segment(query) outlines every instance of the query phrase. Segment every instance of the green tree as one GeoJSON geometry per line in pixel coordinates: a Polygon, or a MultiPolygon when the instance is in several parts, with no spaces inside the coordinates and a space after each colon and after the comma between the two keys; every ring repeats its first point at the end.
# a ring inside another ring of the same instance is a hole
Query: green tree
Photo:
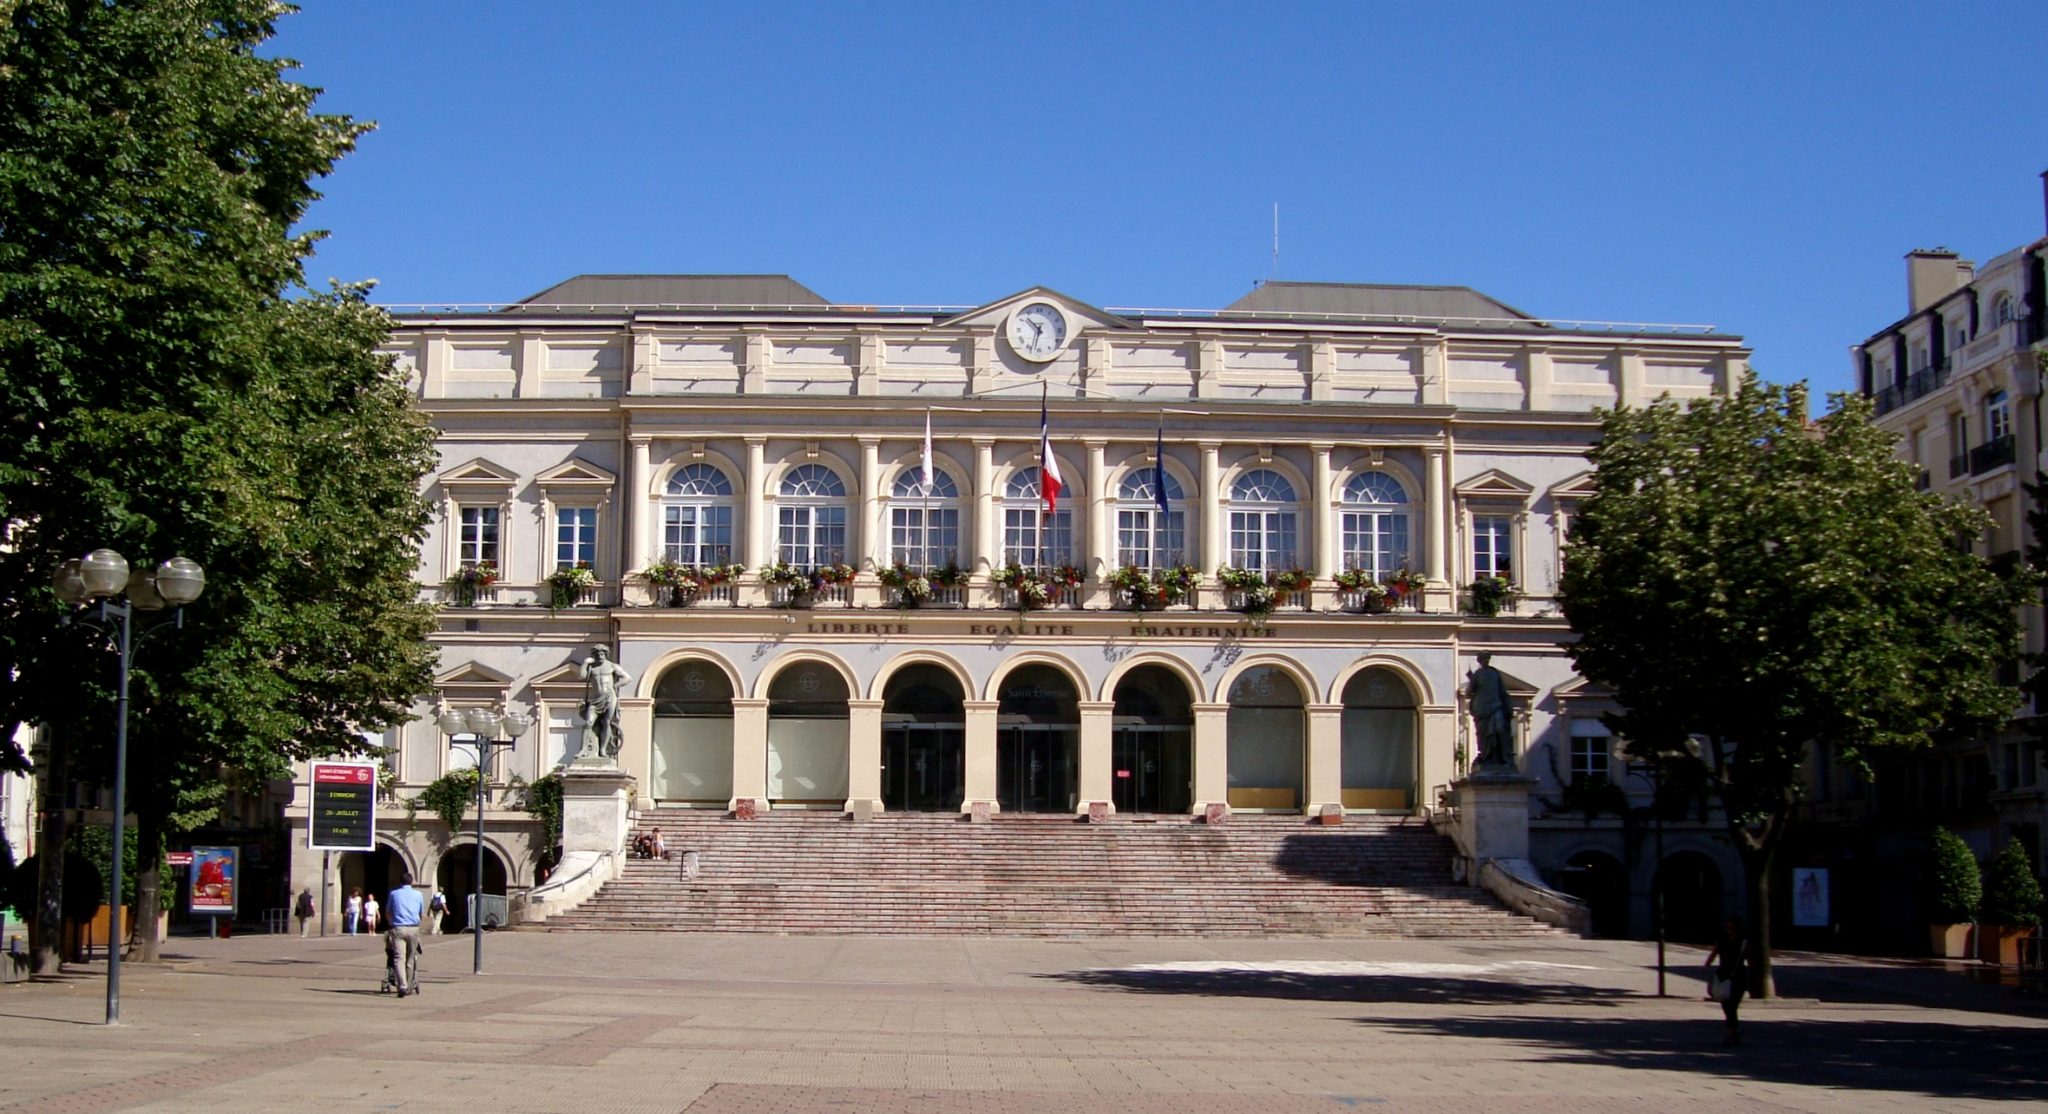
{"type": "Polygon", "coordinates": [[[1946,828],[1936,827],[1931,838],[1932,862],[1928,897],[1930,922],[1937,924],[1960,924],[1975,921],[1982,897],[1982,887],[1978,863],[1965,842],[1946,828]]]}
{"type": "Polygon", "coordinates": [[[1983,924],[2020,928],[2037,926],[2041,920],[2042,892],[2024,848],[2015,840],[2010,840],[1985,864],[1981,916],[1983,924]]]}
{"type": "Polygon", "coordinates": [[[1594,491],[1574,518],[1561,591],[1564,612],[1578,637],[1570,652],[1582,675],[1612,686],[1628,711],[1612,718],[1635,752],[1708,780],[1742,860],[1758,994],[1771,994],[1769,876],[1812,744],[1824,742],[1854,765],[1872,748],[1924,746],[1947,734],[1980,730],[2010,716],[2018,695],[1996,675],[2017,654],[2017,610],[2033,581],[2018,570],[2001,575],[1968,548],[1989,521],[1980,511],[1915,491],[1912,467],[1894,457],[1892,436],[1871,426],[1867,401],[1837,396],[1826,418],[1810,422],[1805,387],[1766,386],[1750,376],[1729,396],[1611,411],[1593,451],[1594,491]]]}
{"type": "MultiPolygon", "coordinates": [[[[0,458],[0,519],[12,544],[0,547],[0,740],[0,766],[21,767],[13,727],[39,725],[54,766],[87,783],[110,781],[114,668],[102,637],[62,617],[48,584],[58,562],[104,545],[148,561],[183,553],[205,565],[210,585],[179,631],[162,631],[138,646],[131,696],[129,785],[142,862],[159,862],[166,831],[207,817],[228,786],[282,775],[293,758],[365,750],[359,730],[391,724],[431,679],[430,611],[416,602],[412,575],[427,514],[417,483],[433,461],[431,434],[377,348],[390,324],[354,287],[315,295],[303,290],[303,264],[320,234],[294,229],[318,194],[311,185],[351,149],[367,125],[311,111],[316,91],[288,80],[291,62],[258,55],[284,8],[267,0],[21,0],[0,16],[0,458]]],[[[153,867],[138,877],[138,923],[154,918],[161,884],[153,867]]],[[[57,894],[44,894],[38,914],[53,957],[57,894]]],[[[154,937],[143,933],[139,958],[154,956],[154,937]]]]}

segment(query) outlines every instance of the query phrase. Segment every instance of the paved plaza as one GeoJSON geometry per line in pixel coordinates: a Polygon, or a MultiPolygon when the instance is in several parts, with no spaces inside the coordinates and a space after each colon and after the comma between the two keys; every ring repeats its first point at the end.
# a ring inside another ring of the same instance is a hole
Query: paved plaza
{"type": "Polygon", "coordinates": [[[1209,1112],[1631,1110],[1949,1110],[2048,1100],[2048,1002],[1932,965],[1795,954],[1781,963],[1782,1000],[1746,1006],[1745,1047],[1721,1050],[1719,1010],[1701,999],[1697,949],[1672,948],[1671,999],[1655,998],[1654,951],[1646,944],[1556,938],[1538,941],[822,938],[515,932],[486,937],[486,975],[472,976],[468,937],[430,938],[420,997],[400,1000],[376,992],[382,951],[372,938],[260,936],[172,940],[167,964],[123,967],[123,1026],[103,1027],[104,968],[81,966],[58,979],[0,987],[0,1036],[9,1051],[0,1108],[48,1111],[687,1111],[693,1114],[800,1111],[1209,1112]]]}

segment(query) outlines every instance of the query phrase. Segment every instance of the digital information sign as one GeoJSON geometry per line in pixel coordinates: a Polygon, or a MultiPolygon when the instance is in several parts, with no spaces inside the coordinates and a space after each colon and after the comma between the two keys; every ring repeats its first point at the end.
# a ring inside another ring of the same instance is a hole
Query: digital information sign
{"type": "Polygon", "coordinates": [[[311,766],[311,803],[308,833],[310,850],[369,851],[374,849],[377,766],[369,763],[313,762],[311,766]]]}

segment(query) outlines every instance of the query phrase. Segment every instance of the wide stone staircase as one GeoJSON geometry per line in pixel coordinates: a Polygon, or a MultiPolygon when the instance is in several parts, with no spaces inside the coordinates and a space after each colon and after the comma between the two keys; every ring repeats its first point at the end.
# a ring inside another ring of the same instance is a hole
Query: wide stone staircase
{"type": "Polygon", "coordinates": [[[1179,816],[1119,816],[1106,823],[1082,824],[1064,816],[1002,815],[978,825],[947,814],[893,813],[857,822],[832,812],[777,812],[742,822],[708,810],[662,810],[640,813],[635,832],[660,827],[671,858],[627,861],[625,872],[576,909],[545,921],[545,929],[825,934],[1060,936],[1171,935],[1304,935],[1501,937],[1557,934],[1549,925],[1504,910],[1480,889],[1451,883],[1450,844],[1416,817],[1353,816],[1341,826],[1311,826],[1297,816],[1236,816],[1214,827],[1179,816]],[[695,852],[696,877],[687,877],[685,852],[695,852]]]}

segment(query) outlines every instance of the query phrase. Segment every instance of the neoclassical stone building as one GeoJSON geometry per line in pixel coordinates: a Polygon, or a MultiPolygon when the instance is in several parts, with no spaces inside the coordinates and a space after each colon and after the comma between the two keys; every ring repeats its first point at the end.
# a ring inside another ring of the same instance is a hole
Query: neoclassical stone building
{"type": "MultiPolygon", "coordinates": [[[[1481,650],[1511,679],[1524,766],[1548,786],[1597,773],[1624,781],[1597,714],[1605,705],[1572,674],[1554,597],[1563,532],[1585,484],[1596,407],[1724,391],[1746,368],[1741,340],[1706,328],[1540,320],[1466,288],[1268,282],[1222,310],[1106,310],[1040,287],[967,309],[832,304],[785,276],[579,276],[514,305],[403,308],[389,348],[441,433],[442,468],[428,486],[442,513],[421,549],[421,593],[444,604],[438,688],[386,742],[400,798],[473,758],[435,728],[436,705],[531,708],[539,723],[493,771],[493,783],[544,776],[580,745],[581,660],[603,644],[629,673],[622,764],[636,776],[638,801],[720,809],[1221,814],[1234,810],[1419,812],[1457,773],[1470,744],[1459,691],[1481,650]],[[1191,591],[1137,610],[1125,585],[1183,565],[1201,574],[1191,591]],[[1061,489],[1047,500],[1041,419],[1061,489]],[[581,565],[593,583],[554,585],[550,576],[581,565]],[[1515,590],[1489,615],[1486,597],[1505,580],[1515,590]]],[[[379,838],[420,877],[466,886],[466,846],[423,817],[406,832],[400,809],[379,838]]],[[[490,809],[486,882],[519,890],[533,882],[529,816],[490,809]]],[[[320,857],[300,849],[294,879],[317,887],[320,857]]]]}

